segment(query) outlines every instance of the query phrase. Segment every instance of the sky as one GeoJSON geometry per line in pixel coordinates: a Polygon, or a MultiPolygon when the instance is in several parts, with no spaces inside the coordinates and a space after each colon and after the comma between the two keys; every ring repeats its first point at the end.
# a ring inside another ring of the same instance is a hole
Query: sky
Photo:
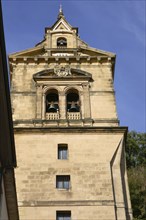
{"type": "Polygon", "coordinates": [[[73,26],[79,28],[79,32],[80,38],[90,45],[89,46],[102,50],[116,53],[116,63],[114,85],[118,116],[120,122],[120,126],[128,126],[130,131],[134,130],[138,132],[146,132],[146,64],[145,66],[146,58],[146,0],[93,0],[95,1],[66,0],[2,0],[3,16],[6,46],[7,54],[8,54],[34,47],[39,42],[43,39],[45,26],[46,27],[52,26],[56,21],[60,4],[62,4],[64,14],[67,21],[73,26]]]}

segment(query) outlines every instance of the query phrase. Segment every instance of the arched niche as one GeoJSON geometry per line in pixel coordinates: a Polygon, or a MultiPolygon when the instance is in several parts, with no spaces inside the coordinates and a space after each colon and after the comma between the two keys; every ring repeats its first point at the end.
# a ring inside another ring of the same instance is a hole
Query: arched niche
{"type": "Polygon", "coordinates": [[[46,94],[46,111],[47,113],[51,113],[55,112],[54,113],[59,111],[59,98],[58,91],[55,89],[51,89],[47,91],[46,94]]]}
{"type": "Polygon", "coordinates": [[[66,104],[67,112],[80,112],[80,99],[78,90],[71,88],[73,89],[69,89],[66,94],[66,104]]]}
{"type": "Polygon", "coordinates": [[[63,37],[59,37],[57,40],[57,47],[60,48],[66,48],[67,46],[67,39],[63,37]]]}

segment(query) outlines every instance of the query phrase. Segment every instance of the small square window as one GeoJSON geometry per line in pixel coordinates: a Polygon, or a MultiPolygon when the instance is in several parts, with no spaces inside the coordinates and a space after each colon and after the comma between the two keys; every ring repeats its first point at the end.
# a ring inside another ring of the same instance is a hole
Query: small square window
{"type": "Polygon", "coordinates": [[[56,188],[61,189],[69,189],[70,187],[70,175],[57,175],[56,178],[56,188]]]}
{"type": "Polygon", "coordinates": [[[67,144],[59,144],[58,147],[58,159],[65,160],[68,158],[68,148],[67,144]]]}
{"type": "Polygon", "coordinates": [[[71,220],[71,211],[57,211],[56,214],[56,220],[71,220]]]}

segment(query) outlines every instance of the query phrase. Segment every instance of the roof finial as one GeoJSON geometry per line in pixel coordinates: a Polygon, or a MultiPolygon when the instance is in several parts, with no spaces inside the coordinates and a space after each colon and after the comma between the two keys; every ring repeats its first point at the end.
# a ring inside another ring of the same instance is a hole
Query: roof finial
{"type": "Polygon", "coordinates": [[[58,17],[59,20],[61,17],[64,17],[62,6],[60,3],[60,5],[58,17]]]}
{"type": "Polygon", "coordinates": [[[59,12],[62,13],[63,12],[61,3],[60,6],[59,12]]]}

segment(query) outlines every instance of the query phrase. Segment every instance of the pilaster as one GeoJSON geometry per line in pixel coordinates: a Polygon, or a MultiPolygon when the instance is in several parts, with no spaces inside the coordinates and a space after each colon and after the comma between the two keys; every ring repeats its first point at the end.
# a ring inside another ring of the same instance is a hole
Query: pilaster
{"type": "Polygon", "coordinates": [[[36,117],[37,119],[41,119],[42,115],[42,85],[37,85],[36,98],[36,117]]]}
{"type": "Polygon", "coordinates": [[[88,119],[91,118],[91,114],[90,103],[90,98],[89,94],[90,96],[89,91],[89,84],[83,84],[83,92],[84,106],[84,119],[88,119]]]}
{"type": "Polygon", "coordinates": [[[64,93],[65,92],[59,92],[59,104],[60,110],[59,108],[60,115],[60,119],[66,119],[66,97],[64,93]]]}

